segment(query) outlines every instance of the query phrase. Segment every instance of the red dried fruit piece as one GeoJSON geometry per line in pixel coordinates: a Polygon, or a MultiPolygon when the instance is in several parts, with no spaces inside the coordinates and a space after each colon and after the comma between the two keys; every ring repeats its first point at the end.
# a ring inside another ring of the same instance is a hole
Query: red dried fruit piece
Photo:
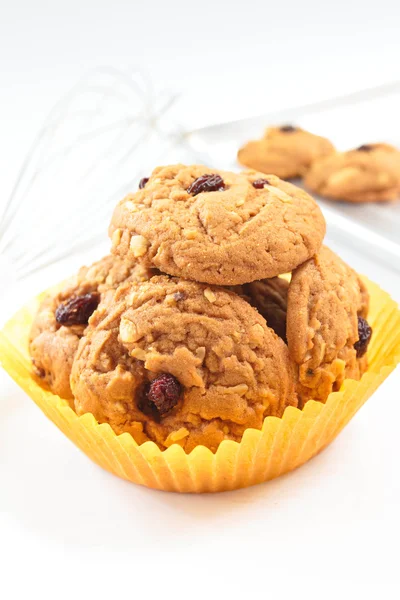
{"type": "Polygon", "coordinates": [[[90,317],[97,307],[100,299],[99,294],[95,293],[91,293],[80,296],[76,296],[65,303],[60,304],[57,308],[55,314],[56,321],[60,324],[65,326],[80,325],[87,325],[90,317]]]}
{"type": "Polygon", "coordinates": [[[202,192],[224,191],[225,187],[225,184],[222,178],[217,174],[206,174],[199,177],[191,184],[187,190],[188,193],[194,195],[194,196],[202,192]]]}
{"type": "Polygon", "coordinates": [[[355,150],[359,151],[364,152],[369,152],[373,150],[373,146],[366,144],[360,146],[355,150]]]}
{"type": "Polygon", "coordinates": [[[298,129],[295,126],[288,124],[280,127],[280,131],[283,132],[294,132],[298,129]]]}
{"type": "Polygon", "coordinates": [[[139,182],[139,189],[143,189],[146,185],[149,180],[149,178],[142,178],[139,182]]]}
{"type": "Polygon", "coordinates": [[[156,415],[162,417],[165,415],[177,405],[182,392],[182,387],[178,380],[173,376],[171,374],[165,373],[156,378],[147,385],[145,391],[145,403],[150,410],[156,413],[156,415]]]}
{"type": "Polygon", "coordinates": [[[269,181],[266,179],[258,179],[252,183],[253,187],[257,189],[263,189],[265,185],[269,185],[269,181]]]}
{"type": "Polygon", "coordinates": [[[372,329],[368,323],[364,318],[359,316],[358,319],[358,331],[359,339],[354,345],[356,352],[357,358],[360,358],[365,355],[372,335],[372,329]]]}

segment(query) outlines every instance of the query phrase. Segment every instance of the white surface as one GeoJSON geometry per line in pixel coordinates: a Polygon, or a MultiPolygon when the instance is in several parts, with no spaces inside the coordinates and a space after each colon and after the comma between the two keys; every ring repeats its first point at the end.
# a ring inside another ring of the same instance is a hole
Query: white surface
{"type": "MultiPolygon", "coordinates": [[[[249,597],[251,592],[263,597],[351,598],[369,594],[390,599],[399,596],[397,539],[399,535],[400,478],[398,464],[400,445],[398,434],[400,372],[394,373],[353,420],[332,446],[298,471],[270,483],[246,490],[214,496],[181,496],[150,491],[122,481],[100,470],[64,438],[4,373],[0,372],[0,596],[11,600],[39,595],[45,600],[57,598],[156,597],[249,597]]],[[[186,89],[197,104],[186,103],[187,122],[207,123],[211,116],[231,118],[331,95],[397,77],[398,73],[398,3],[383,0],[378,4],[364,1],[325,3],[306,1],[268,7],[265,2],[248,2],[235,9],[206,0],[196,7],[174,0],[167,2],[54,2],[18,0],[3,6],[0,24],[1,99],[0,127],[1,197],[7,197],[24,152],[51,105],[89,67],[101,64],[142,64],[160,81],[186,89]]],[[[374,267],[361,253],[343,257],[400,299],[400,284],[382,266],[374,267]]],[[[38,276],[24,287],[24,297],[68,273],[75,265],[66,263],[54,271],[38,276]]]]}

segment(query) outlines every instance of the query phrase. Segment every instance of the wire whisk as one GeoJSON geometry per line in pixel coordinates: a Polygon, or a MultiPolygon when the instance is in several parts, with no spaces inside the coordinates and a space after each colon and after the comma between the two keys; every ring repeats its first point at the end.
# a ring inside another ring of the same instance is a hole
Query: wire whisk
{"type": "Polygon", "coordinates": [[[56,104],[40,130],[25,159],[10,197],[6,203],[0,221],[0,259],[11,265],[16,280],[21,280],[35,272],[72,254],[83,251],[96,243],[106,235],[107,224],[114,206],[123,195],[133,190],[139,178],[146,173],[170,147],[179,143],[180,134],[164,133],[160,123],[177,99],[177,95],[155,92],[149,78],[140,71],[128,72],[112,68],[102,68],[91,72],[74,86],[72,90],[56,104]]]}

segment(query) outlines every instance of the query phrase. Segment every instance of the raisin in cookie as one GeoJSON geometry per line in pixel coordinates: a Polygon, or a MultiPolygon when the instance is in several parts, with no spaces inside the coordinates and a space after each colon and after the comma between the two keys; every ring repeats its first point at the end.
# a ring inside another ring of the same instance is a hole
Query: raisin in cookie
{"type": "Polygon", "coordinates": [[[359,379],[367,367],[366,351],[371,331],[365,319],[368,313],[368,293],[357,274],[327,247],[323,247],[318,254],[294,271],[288,293],[287,316],[287,333],[289,353],[298,366],[299,394],[302,405],[310,398],[324,402],[330,393],[339,389],[345,378],[359,379]],[[369,337],[361,330],[369,328],[369,337]]]}
{"type": "Polygon", "coordinates": [[[288,179],[303,176],[315,159],[326,156],[335,151],[334,147],[328,140],[297,127],[288,125],[268,128],[264,137],[260,140],[250,141],[238,151],[238,160],[240,164],[265,173],[272,173],[284,179],[288,179]]]}
{"type": "Polygon", "coordinates": [[[138,443],[151,439],[163,449],[176,442],[189,451],[201,443],[214,451],[224,439],[240,440],[246,427],[261,428],[266,415],[282,416],[286,406],[297,406],[297,398],[294,388],[294,369],[284,342],[267,326],[263,317],[242,298],[228,290],[166,276],[158,276],[137,286],[122,284],[115,293],[113,302],[100,306],[93,316],[78,349],[72,369],[71,382],[77,414],[92,412],[99,422],[108,422],[117,433],[130,432],[138,443]]]}
{"type": "Polygon", "coordinates": [[[202,166],[174,166],[156,168],[143,188],[122,200],[115,209],[110,228],[114,252],[123,257],[138,258],[146,267],[155,267],[168,274],[217,285],[235,285],[272,277],[290,271],[313,255],[319,248],[325,233],[325,223],[322,213],[313,199],[302,190],[273,176],[264,176],[254,171],[238,174],[215,170],[202,166]]]}
{"type": "Polygon", "coordinates": [[[104,258],[89,267],[82,267],[76,275],[56,288],[45,297],[40,306],[32,325],[30,334],[29,347],[35,372],[38,377],[45,381],[53,392],[63,398],[69,400],[73,398],[69,381],[73,358],[89,319],[99,303],[101,297],[105,300],[109,295],[110,290],[114,289],[122,282],[126,280],[139,281],[149,278],[150,274],[140,265],[126,262],[112,255],[104,258]]]}
{"type": "Polygon", "coordinates": [[[311,190],[322,196],[352,202],[366,202],[395,200],[400,194],[400,151],[387,144],[368,144],[347,152],[334,154],[328,157],[315,162],[305,178],[305,185],[311,190]]]}

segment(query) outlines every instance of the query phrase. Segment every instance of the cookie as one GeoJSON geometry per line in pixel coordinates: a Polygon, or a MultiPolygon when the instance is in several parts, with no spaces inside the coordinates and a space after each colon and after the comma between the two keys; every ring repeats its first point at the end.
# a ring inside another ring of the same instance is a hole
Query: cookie
{"type": "Polygon", "coordinates": [[[286,342],[287,297],[289,285],[288,280],[276,276],[275,278],[262,280],[239,286],[235,286],[230,289],[245,298],[250,304],[256,308],[266,321],[268,326],[275,331],[278,336],[286,342]]]}
{"type": "Polygon", "coordinates": [[[328,155],[335,151],[334,147],[327,139],[313,134],[300,128],[289,125],[268,128],[264,137],[260,140],[250,141],[241,148],[238,153],[238,160],[240,164],[265,173],[272,173],[284,179],[288,179],[303,176],[315,160],[328,155]]]}
{"type": "Polygon", "coordinates": [[[366,320],[368,312],[368,292],[356,273],[334,253],[324,246],[317,255],[296,269],[293,273],[288,292],[287,311],[287,336],[290,355],[298,367],[299,394],[302,405],[310,398],[325,402],[330,392],[338,390],[345,378],[359,379],[367,367],[366,350],[369,342],[361,329],[368,327],[366,320]],[[361,340],[362,348],[356,346],[361,340]]]}
{"type": "Polygon", "coordinates": [[[176,165],[156,168],[143,188],[122,200],[115,209],[109,229],[114,252],[122,257],[135,258],[148,267],[155,267],[164,273],[205,283],[229,286],[272,277],[290,271],[313,255],[319,248],[325,233],[325,223],[322,213],[313,199],[302,190],[272,175],[265,176],[254,171],[238,174],[196,166],[176,165]]]}
{"type": "Polygon", "coordinates": [[[45,297],[40,306],[32,325],[29,342],[29,348],[36,375],[49,386],[52,392],[67,400],[73,399],[69,381],[72,363],[79,341],[83,334],[91,315],[97,307],[101,298],[105,301],[109,297],[109,292],[114,289],[122,282],[126,280],[140,281],[149,277],[149,273],[141,265],[129,263],[110,255],[88,267],[82,267],[76,275],[56,288],[45,297]]]}
{"type": "Polygon", "coordinates": [[[347,152],[333,154],[314,163],[305,178],[304,183],[309,189],[325,197],[352,202],[367,202],[395,200],[400,194],[400,151],[392,146],[385,144],[368,144],[347,152]]]}
{"type": "Polygon", "coordinates": [[[260,429],[267,415],[282,416],[286,406],[297,406],[297,399],[294,388],[294,370],[285,344],[266,324],[262,316],[241,297],[225,289],[165,276],[158,276],[137,286],[127,283],[118,287],[112,302],[98,307],[80,343],[73,365],[71,380],[76,412],[80,414],[91,412],[99,422],[108,422],[116,433],[130,432],[139,444],[150,439],[164,449],[176,441],[188,452],[201,443],[214,451],[222,440],[239,440],[247,427],[260,429]]]}

